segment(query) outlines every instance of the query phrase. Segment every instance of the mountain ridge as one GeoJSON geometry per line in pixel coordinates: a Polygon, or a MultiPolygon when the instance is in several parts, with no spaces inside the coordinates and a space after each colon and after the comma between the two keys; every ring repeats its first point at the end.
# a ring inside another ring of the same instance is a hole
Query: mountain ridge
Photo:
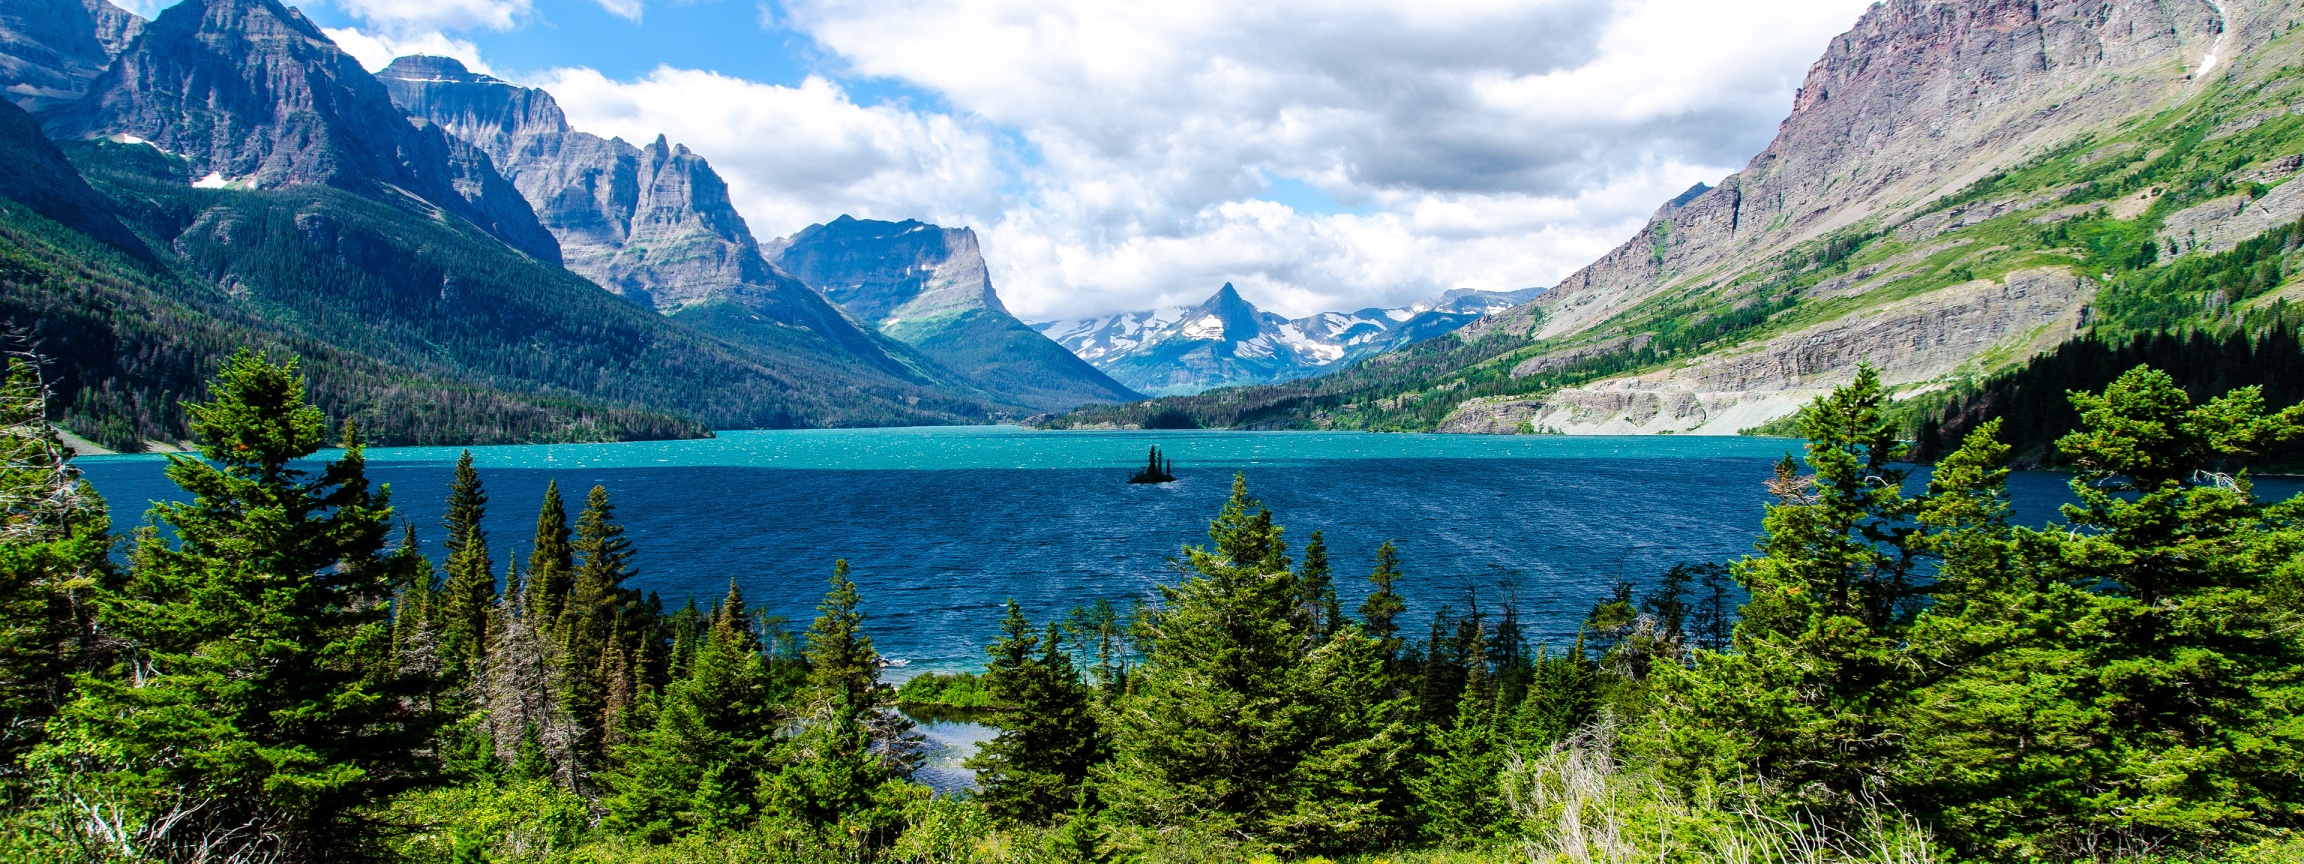
{"type": "Polygon", "coordinates": [[[1388,309],[1370,307],[1353,312],[1325,312],[1290,320],[1260,309],[1239,296],[1230,282],[1209,299],[1194,307],[1171,307],[1085,319],[1034,323],[1033,327],[1133,389],[1153,395],[1188,394],[1223,386],[1277,382],[1326,374],[1357,360],[1448,333],[1480,317],[1541,293],[1542,288],[1503,293],[1454,288],[1437,298],[1388,309]]]}

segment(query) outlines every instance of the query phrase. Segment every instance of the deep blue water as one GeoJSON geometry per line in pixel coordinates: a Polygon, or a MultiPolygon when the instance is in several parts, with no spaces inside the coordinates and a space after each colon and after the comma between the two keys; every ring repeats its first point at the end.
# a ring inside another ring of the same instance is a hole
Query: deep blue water
{"type": "MultiPolygon", "coordinates": [[[[1040,432],[1004,427],[728,432],[706,441],[473,448],[490,500],[487,526],[496,560],[525,555],[546,481],[558,479],[573,517],[591,485],[605,485],[636,549],[637,587],[658,592],[669,606],[716,600],[734,578],[750,603],[807,626],[835,558],[848,558],[863,596],[868,630],[884,655],[914,661],[911,670],[977,666],[1008,597],[1038,620],[1104,597],[1122,606],[1176,576],[1171,560],[1183,544],[1204,542],[1206,523],[1221,508],[1236,470],[1274,511],[1296,550],[1315,529],[1324,532],[1347,605],[1359,603],[1378,543],[1394,539],[1406,564],[1411,629],[1476,588],[1486,604],[1512,592],[1537,638],[1566,642],[1589,605],[1618,577],[1642,581],[1682,561],[1727,561],[1752,549],[1773,461],[1798,442],[1754,438],[1375,435],[1350,433],[1040,432]],[[1126,485],[1125,477],[1155,442],[1177,463],[1180,481],[1162,486],[1126,485]]],[[[456,448],[371,450],[370,476],[391,486],[396,504],[433,549],[456,448]]],[[[177,496],[156,455],[80,459],[126,529],[151,500],[177,496]]],[[[2011,483],[2025,521],[2043,522],[2066,497],[2061,475],[2025,473],[2011,483]]]]}

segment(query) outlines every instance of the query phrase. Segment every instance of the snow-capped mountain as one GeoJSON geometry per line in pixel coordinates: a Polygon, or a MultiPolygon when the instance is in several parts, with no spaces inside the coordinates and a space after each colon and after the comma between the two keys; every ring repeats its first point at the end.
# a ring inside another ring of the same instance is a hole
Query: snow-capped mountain
{"type": "Polygon", "coordinates": [[[1541,289],[1506,292],[1458,290],[1404,307],[1323,313],[1291,320],[1254,307],[1228,282],[1211,299],[1193,307],[1171,307],[1092,318],[1039,323],[1032,326],[1127,386],[1152,395],[1188,394],[1217,387],[1276,382],[1325,374],[1358,359],[1448,333],[1488,313],[1505,309],[1534,297],[1541,289]]]}

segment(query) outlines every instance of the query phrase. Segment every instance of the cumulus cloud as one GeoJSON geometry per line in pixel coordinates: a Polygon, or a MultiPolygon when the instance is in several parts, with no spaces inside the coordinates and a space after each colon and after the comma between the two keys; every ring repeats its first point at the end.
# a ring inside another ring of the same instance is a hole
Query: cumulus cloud
{"type": "Polygon", "coordinates": [[[951,224],[972,224],[979,214],[999,212],[1004,178],[991,131],[945,114],[857,104],[840,86],[822,77],[809,77],[796,87],[769,85],[710,72],[662,67],[637,80],[616,81],[590,69],[557,69],[525,82],[549,90],[578,129],[642,144],[660,134],[703,155],[729,183],[731,194],[756,235],[766,240],[845,213],[862,218],[920,218],[951,224]]]}
{"type": "Polygon", "coordinates": [[[1011,131],[1022,142],[1017,194],[996,214],[986,214],[999,287],[1021,312],[1063,316],[1198,299],[1229,279],[1257,302],[1290,313],[1407,301],[1453,287],[1512,288],[1551,283],[1619,242],[1665,197],[1733,170],[1766,143],[1810,60],[1863,10],[1867,0],[1772,4],[1677,0],[1485,0],[1440,4],[1410,0],[1286,0],[1256,4],[1195,0],[1164,4],[1082,4],[1029,0],[801,0],[787,5],[787,18],[861,76],[895,79],[939,95],[959,113],[1011,131]],[[1260,200],[1274,176],[1301,182],[1362,213],[1303,213],[1260,200]]]}
{"type": "Polygon", "coordinates": [[[379,71],[397,57],[413,54],[425,54],[452,57],[462,61],[468,69],[485,74],[493,71],[481,58],[477,47],[469,41],[452,38],[437,32],[427,32],[404,36],[365,32],[357,28],[324,28],[324,33],[342,49],[371,71],[379,71]]]}

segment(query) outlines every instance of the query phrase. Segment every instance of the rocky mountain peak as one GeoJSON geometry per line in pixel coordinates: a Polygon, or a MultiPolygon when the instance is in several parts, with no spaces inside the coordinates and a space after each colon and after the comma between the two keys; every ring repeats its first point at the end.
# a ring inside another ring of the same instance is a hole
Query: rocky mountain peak
{"type": "Polygon", "coordinates": [[[560,250],[527,205],[482,152],[435,129],[418,127],[395,108],[384,86],[300,13],[271,0],[186,0],[163,11],[90,85],[88,95],[44,114],[46,131],[54,137],[89,138],[128,134],[188,160],[194,175],[210,183],[248,189],[322,183],[360,192],[381,194],[381,186],[395,187],[465,219],[535,257],[558,263],[560,250]]]}
{"type": "Polygon", "coordinates": [[[877,324],[892,318],[930,316],[980,308],[1008,314],[993,288],[976,235],[968,228],[945,228],[913,220],[897,222],[858,219],[844,214],[830,222],[806,228],[772,248],[778,264],[865,322],[877,324]]]}
{"type": "Polygon", "coordinates": [[[142,31],[145,20],[104,0],[12,0],[0,6],[0,92],[27,111],[37,111],[78,99],[121,51],[142,31]]]}

